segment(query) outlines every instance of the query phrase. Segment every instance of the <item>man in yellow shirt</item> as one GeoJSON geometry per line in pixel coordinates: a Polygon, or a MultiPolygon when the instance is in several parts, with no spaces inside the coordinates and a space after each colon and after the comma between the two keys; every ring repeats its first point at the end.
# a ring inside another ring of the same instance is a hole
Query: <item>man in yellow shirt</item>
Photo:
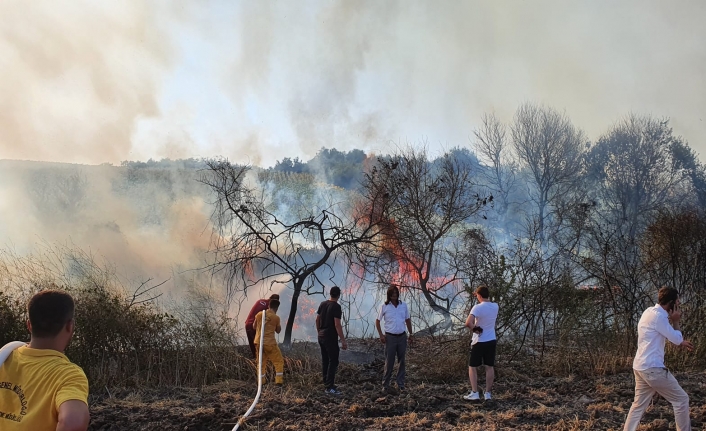
{"type": "Polygon", "coordinates": [[[89,423],[88,396],[88,381],[82,369],[69,361],[63,353],[73,335],[74,329],[74,301],[66,292],[47,290],[35,294],[28,304],[29,321],[27,325],[32,337],[29,344],[13,351],[0,368],[0,429],[4,431],[86,431],[89,423]]]}
{"type": "Polygon", "coordinates": [[[275,338],[275,333],[281,333],[280,317],[276,315],[280,302],[275,299],[270,299],[268,310],[261,311],[256,315],[253,327],[256,332],[254,341],[256,349],[256,363],[257,363],[260,350],[261,333],[263,313],[265,314],[265,322],[263,346],[262,371],[263,384],[265,380],[265,371],[268,358],[273,364],[276,372],[275,383],[279,385],[283,384],[283,375],[284,361],[282,355],[275,338]]]}

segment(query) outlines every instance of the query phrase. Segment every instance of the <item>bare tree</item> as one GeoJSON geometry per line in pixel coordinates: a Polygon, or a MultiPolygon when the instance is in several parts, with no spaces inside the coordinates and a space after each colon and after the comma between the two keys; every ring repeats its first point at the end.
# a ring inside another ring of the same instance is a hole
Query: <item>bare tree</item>
{"type": "Polygon", "coordinates": [[[496,200],[495,209],[500,215],[504,215],[508,208],[509,202],[509,195],[515,185],[516,179],[516,164],[511,160],[510,149],[508,142],[506,126],[497,119],[494,114],[483,114],[481,127],[473,132],[476,138],[475,147],[478,153],[487,164],[487,170],[482,173],[483,177],[491,187],[496,200]]]}
{"type": "Polygon", "coordinates": [[[212,266],[215,270],[225,270],[229,281],[228,289],[230,297],[238,290],[246,291],[248,287],[262,282],[279,283],[292,283],[293,292],[290,310],[285,329],[284,344],[289,347],[300,294],[323,293],[324,282],[319,279],[319,272],[325,269],[332,275],[334,262],[343,253],[353,253],[352,249],[373,243],[379,232],[380,220],[376,215],[383,200],[374,196],[365,207],[349,201],[329,203],[325,208],[300,208],[294,221],[285,221],[269,208],[264,191],[247,185],[246,175],[251,169],[246,166],[233,165],[226,160],[207,161],[207,169],[200,181],[209,186],[215,195],[214,209],[212,219],[215,230],[211,245],[217,259],[212,266]]]}
{"type": "Polygon", "coordinates": [[[540,240],[543,244],[546,237],[545,232],[547,221],[552,211],[552,206],[569,192],[579,178],[582,156],[587,140],[582,131],[574,127],[566,115],[548,107],[525,103],[518,108],[511,127],[513,145],[517,156],[523,167],[527,169],[531,183],[534,187],[530,191],[530,195],[537,207],[537,215],[540,240]]]}
{"type": "Polygon", "coordinates": [[[610,224],[620,223],[621,234],[630,238],[636,238],[663,206],[679,203],[682,199],[678,192],[679,185],[688,179],[687,172],[673,156],[672,148],[681,141],[674,136],[666,120],[658,120],[645,116],[629,115],[598,140],[597,144],[591,149],[588,159],[588,178],[596,192],[596,198],[601,205],[600,212],[610,224]]]}
{"type": "Polygon", "coordinates": [[[677,205],[683,197],[681,185],[688,179],[687,174],[672,156],[672,148],[676,140],[666,122],[646,117],[630,115],[615,125],[609,132],[602,136],[587,155],[587,173],[585,180],[590,189],[591,207],[585,207],[585,215],[577,225],[581,230],[582,253],[572,254],[573,258],[589,276],[597,280],[604,297],[608,298],[606,322],[611,322],[615,333],[624,335],[626,351],[632,350],[635,342],[635,330],[641,310],[650,302],[650,273],[641,247],[646,229],[661,210],[677,205]]]}
{"type": "Polygon", "coordinates": [[[366,176],[364,186],[369,207],[375,206],[382,195],[385,202],[377,207],[383,210],[381,217],[389,222],[383,233],[384,238],[375,250],[368,250],[364,264],[375,270],[378,280],[384,283],[394,282],[405,288],[416,291],[424,297],[428,305],[443,316],[442,329],[451,325],[450,310],[454,299],[463,292],[459,269],[450,260],[449,252],[454,231],[473,218],[488,201],[480,196],[471,179],[470,166],[447,153],[433,162],[429,161],[425,150],[416,150],[410,147],[388,158],[379,158],[378,162],[366,176]]]}
{"type": "Polygon", "coordinates": [[[687,187],[691,189],[687,194],[693,196],[693,198],[685,201],[693,206],[698,206],[702,211],[706,210],[706,166],[700,162],[697,154],[682,138],[676,138],[671,145],[671,153],[677,164],[691,180],[687,187]]]}

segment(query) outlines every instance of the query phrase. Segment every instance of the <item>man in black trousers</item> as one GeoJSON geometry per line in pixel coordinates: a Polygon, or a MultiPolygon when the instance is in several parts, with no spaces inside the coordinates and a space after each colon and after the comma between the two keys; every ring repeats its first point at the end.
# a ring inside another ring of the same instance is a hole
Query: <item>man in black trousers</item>
{"type": "Polygon", "coordinates": [[[342,312],[341,306],[338,302],[341,292],[339,287],[335,286],[330,289],[330,299],[322,302],[318,308],[316,320],[316,327],[318,334],[318,340],[321,350],[323,379],[326,393],[332,395],[339,395],[342,393],[335,387],[335,377],[339,361],[339,351],[338,340],[340,337],[341,343],[341,349],[347,350],[347,343],[344,336],[341,324],[342,312]]]}

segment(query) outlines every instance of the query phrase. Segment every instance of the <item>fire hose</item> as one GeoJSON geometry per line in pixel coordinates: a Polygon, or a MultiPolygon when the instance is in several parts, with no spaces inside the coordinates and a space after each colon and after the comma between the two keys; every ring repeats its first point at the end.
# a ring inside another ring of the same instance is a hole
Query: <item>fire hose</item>
{"type": "Polygon", "coordinates": [[[8,343],[1,348],[0,349],[0,367],[4,362],[8,358],[12,351],[27,344],[26,342],[17,341],[13,341],[8,343]]]}
{"type": "Polygon", "coordinates": [[[261,395],[262,389],[263,378],[262,367],[264,343],[264,337],[266,318],[266,310],[262,312],[262,321],[261,326],[259,347],[258,364],[257,374],[258,376],[258,390],[255,398],[251,406],[246,412],[239,420],[232,430],[233,431],[237,431],[241,425],[254,409],[258,402],[261,395]]]}

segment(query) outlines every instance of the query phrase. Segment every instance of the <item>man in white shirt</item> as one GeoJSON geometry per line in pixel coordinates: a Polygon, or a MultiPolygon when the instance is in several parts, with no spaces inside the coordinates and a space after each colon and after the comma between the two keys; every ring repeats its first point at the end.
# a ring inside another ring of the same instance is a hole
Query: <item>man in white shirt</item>
{"type": "Polygon", "coordinates": [[[495,325],[499,309],[498,304],[489,301],[489,290],[487,286],[479,286],[474,293],[478,303],[471,310],[464,325],[473,331],[473,336],[469,360],[469,378],[471,386],[471,392],[462,398],[471,401],[480,401],[477,384],[477,367],[485,364],[486,376],[486,390],[484,395],[485,400],[491,400],[491,391],[494,378],[494,366],[497,342],[495,332],[495,325]]]}
{"type": "Polygon", "coordinates": [[[638,324],[638,346],[636,355],[633,362],[633,369],[635,376],[635,397],[625,422],[624,431],[635,431],[654,394],[658,393],[672,404],[675,415],[676,427],[678,431],[686,431],[691,430],[691,426],[689,414],[689,397],[666,367],[664,361],[665,340],[669,340],[673,344],[681,346],[689,350],[693,350],[693,344],[684,340],[680,328],[681,312],[679,308],[678,292],[675,288],[664,287],[659,290],[658,297],[658,304],[644,311],[638,324]]]}
{"type": "Polygon", "coordinates": [[[381,308],[376,323],[376,327],[380,337],[381,342],[385,345],[386,355],[385,370],[383,382],[383,391],[388,392],[396,357],[399,362],[399,364],[396,380],[397,386],[400,391],[405,390],[405,359],[408,339],[405,326],[411,340],[412,331],[410,313],[406,304],[399,300],[400,292],[397,286],[391,285],[387,292],[387,300],[381,308]],[[383,334],[380,323],[384,319],[385,332],[383,334]]]}

